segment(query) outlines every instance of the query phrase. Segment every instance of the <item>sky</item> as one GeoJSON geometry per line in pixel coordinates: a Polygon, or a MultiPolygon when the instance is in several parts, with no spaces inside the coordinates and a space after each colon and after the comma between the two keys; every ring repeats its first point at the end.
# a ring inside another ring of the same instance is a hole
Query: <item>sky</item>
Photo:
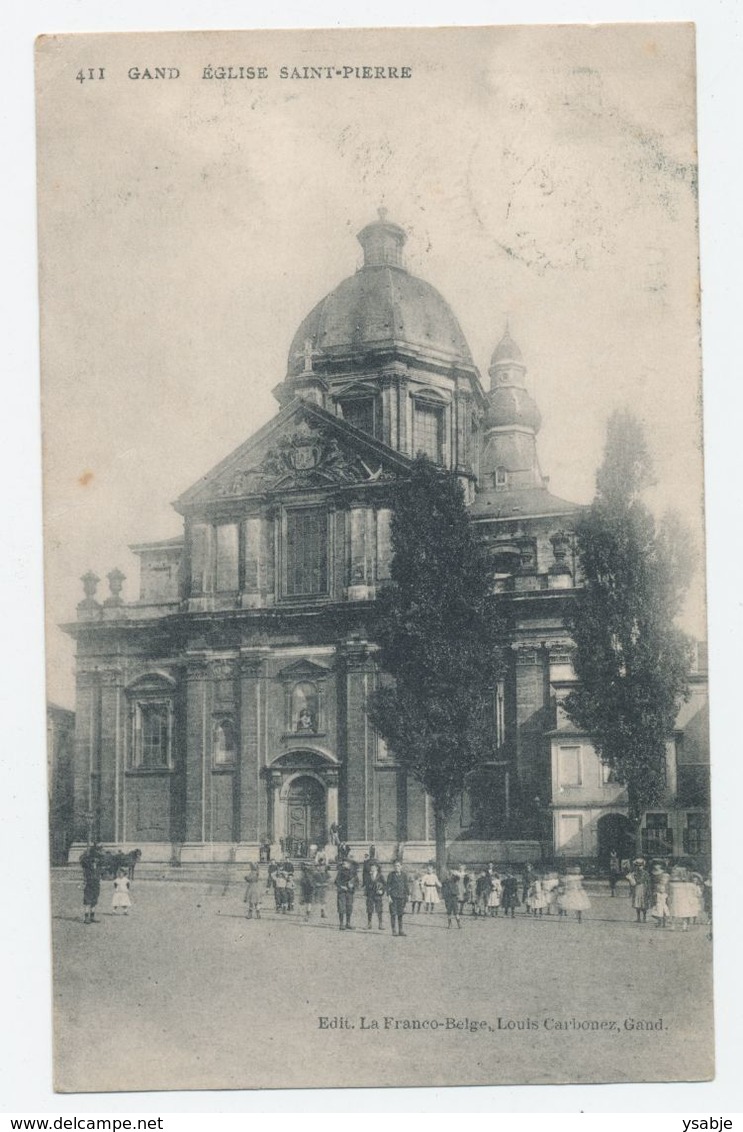
{"type": "MultiPolygon", "coordinates": [[[[628,405],[645,424],[658,480],[648,500],[658,515],[673,507],[689,527],[690,553],[703,554],[703,509],[693,32],[690,25],[293,33],[192,33],[191,37],[49,37],[39,47],[39,210],[48,692],[51,700],[73,706],[74,646],[57,625],[74,619],[84,571],[124,570],[126,598],[137,598],[137,562],[128,545],[180,533],[172,501],[266,421],[278,408],[270,390],[284,378],[290,341],[303,316],[362,261],[355,235],[383,206],[407,232],[406,265],[439,289],[456,314],[487,386],[487,365],[508,318],[544,420],[539,440],[540,462],[557,496],[589,502],[611,410],[628,405]],[[411,79],[280,79],[280,67],[378,65],[411,66],[411,79]],[[202,79],[204,66],[266,66],[267,80],[202,79]],[[128,70],[177,66],[178,80],[129,79],[128,70]],[[75,81],[89,67],[104,68],[105,80],[75,81]]],[[[684,615],[685,628],[704,637],[703,575],[699,567],[684,615]]]]}

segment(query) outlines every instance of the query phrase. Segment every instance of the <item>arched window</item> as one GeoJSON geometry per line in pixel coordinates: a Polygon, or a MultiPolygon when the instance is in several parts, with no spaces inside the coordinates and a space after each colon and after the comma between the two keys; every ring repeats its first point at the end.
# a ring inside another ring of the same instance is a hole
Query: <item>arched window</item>
{"type": "Polygon", "coordinates": [[[126,690],[129,700],[131,722],[128,765],[131,770],[170,770],[173,765],[173,679],[159,674],[149,674],[138,680],[126,690]]]}
{"type": "Polygon", "coordinates": [[[236,756],[236,739],[234,722],[228,717],[220,717],[214,721],[212,740],[213,759],[215,766],[224,766],[234,764],[236,756]]]}
{"type": "Polygon", "coordinates": [[[314,683],[303,682],[295,685],[292,692],[292,730],[299,733],[316,733],[319,729],[319,699],[317,687],[314,683]]]}

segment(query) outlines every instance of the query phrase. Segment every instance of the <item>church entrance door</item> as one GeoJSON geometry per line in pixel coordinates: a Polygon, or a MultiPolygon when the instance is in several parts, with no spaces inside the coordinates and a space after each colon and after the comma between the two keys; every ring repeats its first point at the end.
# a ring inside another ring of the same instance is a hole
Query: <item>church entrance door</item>
{"type": "Polygon", "coordinates": [[[307,855],[310,844],[322,844],[326,835],[326,793],[322,784],[316,779],[309,776],[301,776],[291,782],[287,797],[287,840],[286,851],[289,856],[303,857],[307,855]]]}

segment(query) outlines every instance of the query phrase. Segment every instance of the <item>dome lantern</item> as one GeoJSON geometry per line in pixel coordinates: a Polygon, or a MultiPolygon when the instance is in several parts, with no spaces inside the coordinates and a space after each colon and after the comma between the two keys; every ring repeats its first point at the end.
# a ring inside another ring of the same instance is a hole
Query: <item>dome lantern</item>
{"type": "Polygon", "coordinates": [[[384,266],[392,266],[404,269],[402,257],[402,249],[406,240],[406,234],[401,227],[388,221],[386,208],[380,207],[378,211],[378,219],[364,227],[356,236],[364,251],[364,268],[384,266]]]}

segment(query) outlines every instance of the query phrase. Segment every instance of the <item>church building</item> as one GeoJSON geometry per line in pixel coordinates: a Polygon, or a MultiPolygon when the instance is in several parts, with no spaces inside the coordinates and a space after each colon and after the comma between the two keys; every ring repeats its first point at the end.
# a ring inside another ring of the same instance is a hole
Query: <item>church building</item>
{"type": "MultiPolygon", "coordinates": [[[[374,598],[390,577],[390,489],[420,451],[458,476],[475,522],[489,542],[510,627],[508,672],[493,688],[492,750],[450,823],[450,837],[466,846],[477,840],[521,842],[525,856],[552,840],[553,753],[560,682],[570,667],[570,641],[563,626],[577,584],[571,530],[578,507],[551,494],[536,455],[540,419],[521,352],[507,329],[492,354],[486,387],[451,307],[431,285],[405,270],[405,232],[382,213],[359,233],[364,263],[311,310],[290,342],[285,376],[273,391],[280,407],[273,419],[180,496],[175,506],[183,521],[182,537],[132,546],[141,563],[139,597],[125,602],[121,571],[108,573],[109,593],[98,597],[99,578],[87,573],[76,622],[65,627],[77,640],[77,690],[74,783],[78,841],[85,841],[84,814],[100,841],[142,848],[144,860],[217,861],[257,859],[260,845],[299,855],[336,825],[347,842],[389,855],[404,841],[408,860],[431,856],[433,816],[429,800],[372,728],[366,711],[379,678],[373,627],[374,598]]],[[[607,812],[623,808],[615,789],[604,799],[607,812]]]]}

